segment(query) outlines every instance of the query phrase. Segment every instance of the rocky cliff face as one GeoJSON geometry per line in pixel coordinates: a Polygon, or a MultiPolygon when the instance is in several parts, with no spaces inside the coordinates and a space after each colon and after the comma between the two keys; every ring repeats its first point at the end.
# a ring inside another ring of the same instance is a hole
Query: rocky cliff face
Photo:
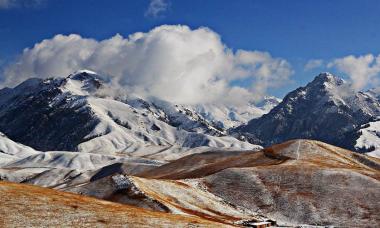
{"type": "Polygon", "coordinates": [[[94,116],[89,107],[85,105],[86,103],[83,97],[75,96],[65,92],[60,89],[69,79],[51,79],[47,80],[33,79],[29,79],[15,88],[4,91],[0,99],[0,131],[4,132],[9,138],[39,150],[74,150],[76,145],[84,141],[84,137],[100,122],[94,116]]]}

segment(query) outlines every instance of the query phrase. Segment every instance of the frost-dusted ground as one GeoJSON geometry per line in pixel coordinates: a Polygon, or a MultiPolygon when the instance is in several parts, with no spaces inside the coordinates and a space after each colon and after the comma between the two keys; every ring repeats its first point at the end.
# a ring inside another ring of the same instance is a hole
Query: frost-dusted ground
{"type": "Polygon", "coordinates": [[[375,227],[380,224],[378,200],[380,196],[380,160],[335,147],[321,142],[304,140],[294,140],[267,148],[258,152],[225,153],[224,156],[210,153],[192,155],[139,174],[141,177],[151,178],[170,179],[174,180],[181,179],[195,178],[211,193],[234,205],[254,211],[278,222],[283,225],[309,224],[329,226],[357,227],[366,224],[375,227]]]}
{"type": "Polygon", "coordinates": [[[0,182],[0,226],[5,228],[10,227],[229,227],[225,224],[222,224],[192,216],[192,217],[152,211],[96,199],[75,194],[67,193],[40,187],[6,182],[0,182]]]}

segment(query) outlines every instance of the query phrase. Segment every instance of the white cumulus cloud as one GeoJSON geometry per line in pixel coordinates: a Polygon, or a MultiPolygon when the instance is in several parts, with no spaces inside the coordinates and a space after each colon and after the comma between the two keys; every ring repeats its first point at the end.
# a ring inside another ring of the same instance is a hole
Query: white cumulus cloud
{"type": "Polygon", "coordinates": [[[252,85],[251,90],[255,99],[259,99],[267,93],[267,89],[279,87],[289,83],[289,76],[294,73],[292,69],[290,64],[284,59],[280,58],[274,58],[267,52],[253,51],[239,50],[235,53],[234,60],[234,73],[243,78],[251,78],[253,81],[252,85]]]}
{"type": "Polygon", "coordinates": [[[151,17],[156,18],[164,15],[164,13],[168,10],[170,6],[170,2],[167,0],[151,0],[149,4],[147,11],[146,9],[145,16],[147,17],[151,17]]]}
{"type": "Polygon", "coordinates": [[[314,59],[310,60],[305,64],[304,69],[306,71],[308,71],[322,66],[323,64],[323,60],[319,59],[314,59]]]}
{"type": "Polygon", "coordinates": [[[5,67],[4,73],[5,79],[3,85],[13,86],[30,77],[38,77],[65,76],[77,70],[85,68],[110,76],[113,80],[128,90],[146,96],[155,96],[168,101],[191,104],[198,103],[223,102],[244,102],[250,99],[260,99],[268,89],[284,85],[293,72],[289,63],[284,59],[272,57],[269,53],[256,51],[238,50],[234,52],[223,44],[219,35],[208,28],[191,29],[187,26],[173,25],[162,25],[145,33],[137,32],[125,38],[118,34],[108,39],[100,41],[79,36],[74,34],[68,35],[57,35],[50,39],[46,39],[30,48],[26,48],[15,62],[5,67]]]}
{"type": "Polygon", "coordinates": [[[366,54],[368,55],[357,56],[351,55],[341,58],[335,59],[328,64],[328,67],[334,67],[340,71],[346,74],[350,77],[352,84],[353,89],[358,91],[368,86],[374,87],[379,85],[380,63],[380,55],[376,56],[372,54],[366,54]]]}

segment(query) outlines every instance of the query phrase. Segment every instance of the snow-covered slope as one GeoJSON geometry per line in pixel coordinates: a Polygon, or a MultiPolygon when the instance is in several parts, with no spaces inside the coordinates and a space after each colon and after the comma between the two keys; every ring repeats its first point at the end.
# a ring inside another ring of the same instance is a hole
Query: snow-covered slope
{"type": "Polygon", "coordinates": [[[359,137],[356,141],[355,148],[358,150],[371,151],[366,154],[368,155],[380,158],[380,120],[376,121],[370,122],[362,126],[360,130],[359,131],[359,137]]]}
{"type": "Polygon", "coordinates": [[[163,162],[141,158],[133,158],[118,156],[105,155],[89,153],[67,152],[37,152],[39,153],[22,158],[12,160],[4,165],[0,165],[0,180],[5,180],[15,182],[29,183],[46,187],[58,187],[63,188],[70,183],[80,183],[114,173],[126,173],[133,175],[138,172],[154,168],[163,164],[163,162]]]}
{"type": "Polygon", "coordinates": [[[205,129],[200,126],[199,122],[189,120],[181,115],[176,116],[174,121],[169,118],[174,116],[173,111],[168,108],[162,109],[152,108],[153,105],[149,108],[134,107],[122,102],[110,99],[92,97],[87,99],[88,105],[91,109],[96,117],[100,120],[99,124],[84,138],[88,140],[78,145],[78,151],[107,153],[108,152],[128,153],[139,152],[148,150],[158,152],[164,149],[173,149],[203,147],[207,147],[230,148],[235,149],[239,148],[245,150],[255,148],[253,145],[239,141],[234,138],[220,134],[216,136],[206,134],[210,132],[217,134],[217,130],[210,127],[205,129]],[[173,121],[180,122],[174,126],[173,121]],[[162,119],[166,117],[169,120],[162,119]],[[177,119],[183,118],[182,121],[177,119]],[[165,114],[160,115],[160,112],[165,114]]]}
{"type": "Polygon", "coordinates": [[[3,167],[32,168],[50,168],[63,169],[90,170],[94,170],[111,164],[118,163],[129,162],[147,164],[163,164],[159,162],[141,158],[133,158],[117,156],[105,155],[89,153],[67,152],[63,152],[57,151],[55,152],[39,152],[24,158],[18,159],[13,162],[9,163],[3,167]]]}
{"type": "Polygon", "coordinates": [[[195,105],[191,107],[195,112],[221,129],[227,129],[239,126],[247,123],[250,119],[258,118],[267,113],[274,107],[282,101],[280,99],[273,97],[265,97],[260,103],[256,104],[253,101],[243,105],[235,105],[213,104],[207,104],[195,105]]]}
{"type": "Polygon", "coordinates": [[[9,135],[0,134],[0,179],[35,184],[43,186],[64,186],[67,182],[88,180],[98,172],[104,173],[104,167],[120,164],[125,168],[119,169],[130,174],[164,164],[167,160],[173,160],[190,154],[199,153],[217,148],[221,150],[248,150],[261,148],[226,135],[225,129],[220,129],[190,108],[155,99],[145,100],[135,95],[122,93],[111,93],[113,86],[104,78],[91,71],[83,70],[72,74],[65,78],[35,79],[29,79],[13,89],[7,88],[0,90],[0,130],[9,135]]]}
{"type": "Polygon", "coordinates": [[[104,78],[91,71],[83,70],[72,74],[65,78],[37,79],[29,79],[13,89],[4,89],[0,91],[0,130],[7,134],[11,139],[42,151],[76,151],[105,154],[132,153],[160,153],[166,150],[181,151],[187,151],[192,148],[209,147],[214,147],[230,149],[254,149],[259,147],[226,135],[225,129],[219,128],[213,123],[192,110],[180,105],[176,105],[155,99],[148,101],[132,95],[118,97],[109,92],[115,89],[104,78]]]}
{"type": "Polygon", "coordinates": [[[22,158],[33,155],[38,154],[38,152],[31,148],[15,142],[11,140],[2,133],[0,131],[0,165],[3,165],[17,159],[22,158]]]}

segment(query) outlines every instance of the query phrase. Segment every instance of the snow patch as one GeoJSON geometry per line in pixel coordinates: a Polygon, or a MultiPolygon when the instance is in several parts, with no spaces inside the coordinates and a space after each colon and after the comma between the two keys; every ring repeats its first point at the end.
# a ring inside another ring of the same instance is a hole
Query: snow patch
{"type": "Polygon", "coordinates": [[[363,126],[363,128],[359,130],[360,134],[360,136],[356,141],[355,148],[361,150],[370,150],[370,151],[367,155],[380,158],[380,120],[376,120],[378,121],[371,122],[363,126]]]}

